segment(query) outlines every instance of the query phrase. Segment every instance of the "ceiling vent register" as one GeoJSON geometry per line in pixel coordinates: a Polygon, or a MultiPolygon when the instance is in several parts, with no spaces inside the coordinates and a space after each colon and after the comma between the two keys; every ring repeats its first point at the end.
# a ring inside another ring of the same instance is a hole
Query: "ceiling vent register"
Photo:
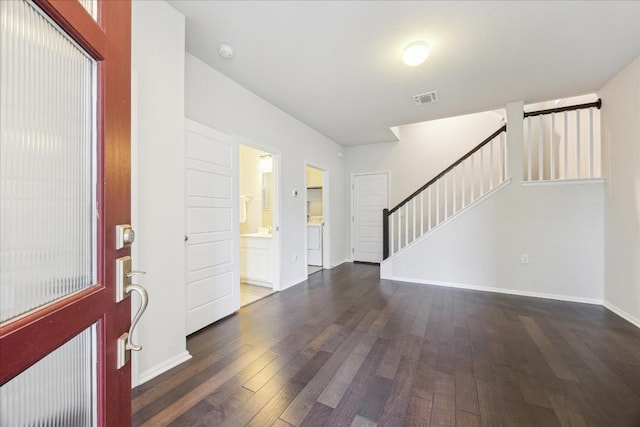
{"type": "Polygon", "coordinates": [[[429,92],[413,96],[413,100],[415,105],[419,105],[436,102],[438,101],[438,96],[436,91],[431,91],[433,92],[429,92]]]}

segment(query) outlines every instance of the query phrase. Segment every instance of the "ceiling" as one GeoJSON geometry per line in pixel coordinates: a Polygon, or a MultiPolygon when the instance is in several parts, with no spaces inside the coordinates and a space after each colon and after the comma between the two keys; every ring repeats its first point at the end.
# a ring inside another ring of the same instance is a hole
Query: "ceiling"
{"type": "Polygon", "coordinates": [[[528,103],[594,92],[640,54],[640,1],[536,1],[532,2],[498,1],[445,2],[409,1],[204,1],[170,0],[170,4],[186,17],[186,50],[217,70],[282,110],[343,146],[392,141],[396,139],[389,127],[441,118],[502,108],[509,102],[523,100],[528,103]],[[400,60],[401,49],[413,40],[425,40],[431,47],[430,57],[418,67],[406,67],[400,60]],[[434,90],[438,92],[439,102],[415,106],[411,96],[434,90]],[[234,57],[229,60],[217,56],[217,45],[225,42],[234,48],[234,57]]]}

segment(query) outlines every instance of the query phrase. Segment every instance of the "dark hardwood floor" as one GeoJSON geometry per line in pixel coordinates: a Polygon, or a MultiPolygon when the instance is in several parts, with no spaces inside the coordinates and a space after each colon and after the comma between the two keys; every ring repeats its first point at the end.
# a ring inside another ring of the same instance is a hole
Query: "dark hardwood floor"
{"type": "Polygon", "coordinates": [[[187,338],[192,359],[133,391],[133,425],[157,426],[397,426],[640,426],[640,330],[602,307],[590,305],[380,280],[376,266],[349,263],[310,276],[307,282],[244,307],[237,313],[187,338]]]}

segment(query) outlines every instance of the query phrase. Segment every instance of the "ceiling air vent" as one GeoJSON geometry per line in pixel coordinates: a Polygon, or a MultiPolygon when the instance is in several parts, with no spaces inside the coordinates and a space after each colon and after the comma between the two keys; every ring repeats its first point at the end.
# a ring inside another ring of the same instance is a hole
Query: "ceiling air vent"
{"type": "Polygon", "coordinates": [[[436,102],[438,101],[438,96],[436,91],[431,91],[433,92],[429,92],[413,96],[413,100],[415,104],[415,105],[419,105],[436,102]]]}

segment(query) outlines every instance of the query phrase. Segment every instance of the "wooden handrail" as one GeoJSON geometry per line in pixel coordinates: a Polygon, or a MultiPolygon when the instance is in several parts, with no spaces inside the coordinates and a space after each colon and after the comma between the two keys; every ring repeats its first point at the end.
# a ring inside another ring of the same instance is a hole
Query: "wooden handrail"
{"type": "Polygon", "coordinates": [[[602,103],[601,99],[599,99],[594,102],[562,107],[555,108],[524,113],[524,118],[535,116],[557,113],[568,111],[591,108],[595,107],[600,110],[602,103]]]}
{"type": "Polygon", "coordinates": [[[393,208],[388,211],[389,215],[396,211],[401,207],[445,175],[447,173],[453,169],[482,148],[501,133],[506,131],[507,125],[505,124],[475,147],[444,170],[405,199],[393,208]]]}

